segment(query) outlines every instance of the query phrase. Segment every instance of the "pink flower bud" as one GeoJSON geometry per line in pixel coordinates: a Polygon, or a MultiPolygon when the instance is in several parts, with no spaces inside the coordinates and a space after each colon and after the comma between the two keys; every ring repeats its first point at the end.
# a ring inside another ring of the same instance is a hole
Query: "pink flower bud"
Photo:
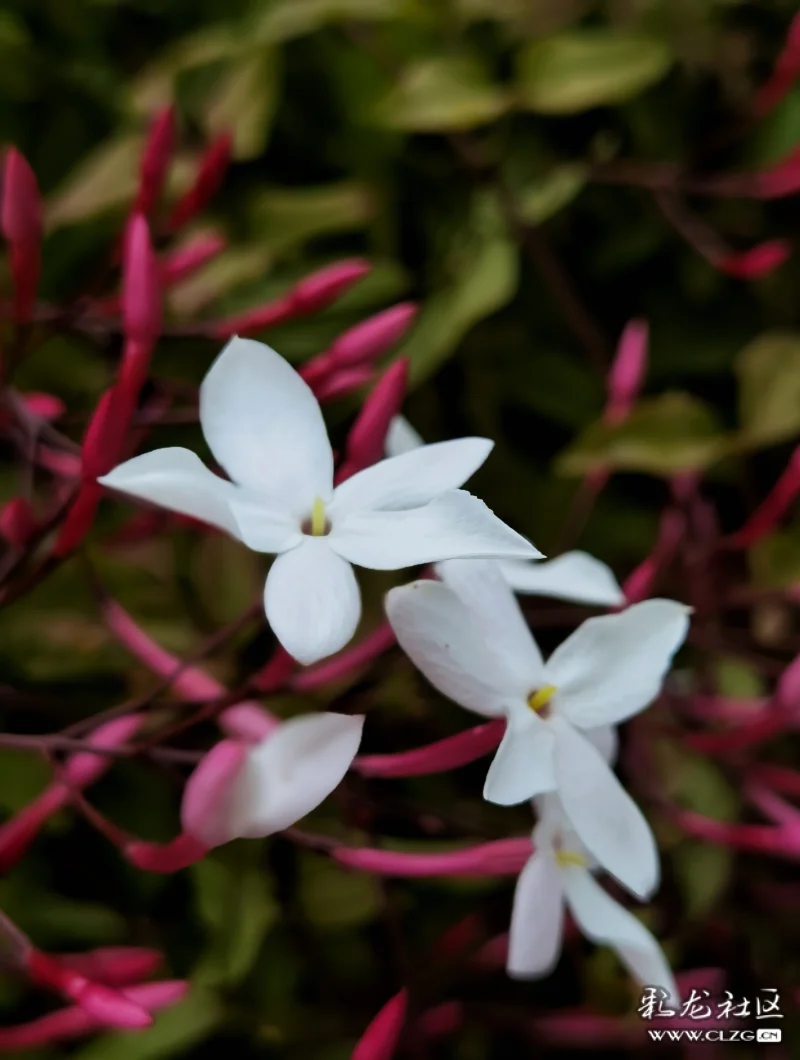
{"type": "Polygon", "coordinates": [[[215,195],[222,183],[230,163],[231,154],[232,136],[229,132],[224,132],[211,143],[202,156],[194,182],[175,204],[167,224],[170,231],[176,231],[200,213],[215,195]]]}
{"type": "Polygon", "coordinates": [[[233,783],[239,774],[248,754],[248,745],[234,740],[223,740],[217,744],[204,756],[187,781],[181,805],[181,821],[184,832],[197,838],[208,848],[223,845],[234,837],[231,830],[232,810],[231,800],[233,783]]]}
{"type": "Polygon", "coordinates": [[[615,358],[610,370],[607,383],[608,393],[608,402],[605,412],[605,420],[610,423],[619,423],[628,416],[641,388],[647,365],[649,328],[646,320],[636,319],[628,323],[620,339],[615,358]]]}
{"type": "Polygon", "coordinates": [[[766,785],[755,780],[750,780],[745,784],[744,793],[747,799],[771,822],[780,826],[789,826],[800,829],[800,809],[791,805],[766,785]]]}
{"type": "Polygon", "coordinates": [[[319,270],[306,277],[293,287],[289,296],[292,308],[296,316],[307,315],[319,312],[326,308],[359,280],[371,271],[371,263],[361,259],[353,259],[340,261],[319,270]]]}
{"type": "Polygon", "coordinates": [[[354,759],[353,768],[363,776],[374,777],[404,777],[446,772],[472,762],[496,749],[502,738],[505,728],[505,719],[494,719],[486,723],[411,751],[379,755],[362,756],[354,759]]]}
{"type": "Polygon", "coordinates": [[[62,526],[53,548],[53,556],[60,557],[67,555],[80,545],[92,528],[102,494],[102,488],[95,482],[86,482],[81,487],[75,501],[72,505],[62,526]]]}
{"type": "Polygon", "coordinates": [[[293,318],[294,314],[290,299],[285,296],[265,305],[219,321],[215,325],[213,329],[213,338],[224,339],[240,335],[249,335],[285,322],[293,318]]]}
{"type": "Polygon", "coordinates": [[[463,1025],[465,1017],[465,1007],[463,1003],[458,1001],[444,1002],[425,1012],[420,1018],[417,1025],[417,1031],[425,1039],[448,1037],[457,1032],[463,1025]]]}
{"type": "Polygon", "coordinates": [[[753,280],[765,276],[779,268],[788,258],[792,248],[788,240],[777,239],[759,244],[746,251],[731,253],[713,258],[712,263],[722,272],[738,279],[753,280]]]}
{"type": "Polygon", "coordinates": [[[11,270],[15,290],[13,311],[15,321],[19,324],[27,323],[31,317],[40,275],[41,261],[42,214],[41,199],[35,177],[26,159],[16,148],[10,147],[6,154],[3,178],[1,221],[3,233],[11,248],[11,270]]]}
{"type": "Polygon", "coordinates": [[[741,529],[729,541],[730,546],[736,548],[746,548],[751,546],[774,529],[779,521],[800,493],[800,445],[794,451],[786,468],[771,491],[741,529]]]}
{"type": "Polygon", "coordinates": [[[396,643],[396,636],[388,622],[384,622],[369,634],[360,642],[343,650],[329,659],[298,672],[291,680],[290,685],[293,690],[307,692],[343,678],[384,652],[396,643]]]}
{"type": "Polygon", "coordinates": [[[11,500],[5,505],[0,513],[0,535],[7,543],[16,548],[23,548],[35,532],[37,527],[36,520],[29,502],[26,498],[18,497],[11,500]]]}
{"type": "Polygon", "coordinates": [[[148,224],[143,214],[137,213],[130,218],[125,234],[122,273],[122,293],[123,327],[127,339],[149,350],[160,334],[162,324],[159,270],[158,262],[152,247],[148,224]]]}
{"type": "Polygon", "coordinates": [[[407,991],[403,989],[385,1004],[366,1029],[352,1053],[351,1060],[390,1060],[394,1054],[406,1016],[407,1004],[407,991]]]}
{"type": "Polygon", "coordinates": [[[346,458],[337,475],[337,483],[342,481],[361,470],[379,461],[384,455],[385,442],[391,421],[400,411],[406,394],[410,362],[404,357],[395,361],[384,373],[366,399],[348,435],[346,446],[346,458]]]}
{"type": "Polygon", "coordinates": [[[332,372],[320,384],[309,384],[315,395],[320,403],[326,403],[350,394],[371,382],[373,375],[373,370],[370,366],[351,367],[332,372]]]}
{"type": "Polygon", "coordinates": [[[147,1011],[120,992],[93,981],[67,967],[63,967],[55,958],[32,947],[27,956],[26,969],[33,984],[58,992],[76,1002],[84,1012],[103,1025],[125,1028],[145,1027],[151,1024],[152,1020],[147,1011]]]}
{"type": "Polygon", "coordinates": [[[88,422],[81,449],[82,472],[86,479],[93,480],[105,474],[114,466],[120,451],[122,438],[117,411],[118,397],[115,388],[111,387],[102,394],[88,422]]]}
{"type": "Polygon", "coordinates": [[[793,797],[800,797],[800,772],[788,767],[766,763],[754,765],[750,773],[756,780],[793,797]]]}
{"type": "Polygon", "coordinates": [[[394,346],[408,330],[417,314],[418,308],[414,303],[401,303],[379,313],[363,321],[346,331],[333,343],[328,352],[334,364],[343,367],[359,366],[371,362],[394,346]]]}
{"type": "Polygon", "coordinates": [[[157,203],[162,191],[174,149],[175,139],[175,114],[173,106],[168,106],[156,114],[151,124],[145,144],[140,166],[139,186],[133,212],[145,215],[149,215],[157,203]]]}
{"type": "Polygon", "coordinates": [[[48,393],[29,392],[20,396],[28,412],[45,420],[50,421],[57,419],[66,411],[66,405],[61,399],[48,393]]]}
{"type": "Polygon", "coordinates": [[[775,63],[771,76],[758,92],[754,101],[753,108],[756,115],[762,117],[771,111],[785,96],[800,75],[800,12],[793,18],[783,47],[775,63]]]}
{"type": "MultiPolygon", "coordinates": [[[[99,750],[111,750],[125,745],[141,728],[145,719],[141,714],[126,714],[113,719],[101,725],[90,734],[87,742],[99,750]]],[[[102,754],[93,754],[89,751],[81,751],[70,756],[64,768],[65,779],[70,786],[82,788],[93,783],[106,772],[114,759],[102,754]]]]}
{"type": "Polygon", "coordinates": [[[335,847],[331,853],[338,862],[352,868],[382,875],[402,877],[453,876],[492,876],[515,875],[520,872],[534,850],[529,836],[499,840],[463,849],[438,853],[428,853],[416,854],[371,848],[335,847]]]}
{"type": "Polygon", "coordinates": [[[789,154],[774,165],[763,170],[754,175],[756,197],[767,200],[789,196],[800,191],[800,148],[795,148],[789,154]]]}
{"type": "Polygon", "coordinates": [[[766,854],[791,861],[800,861],[800,827],[753,825],[726,822],[714,819],[689,811],[675,811],[672,815],[678,825],[690,835],[718,845],[728,846],[737,849],[766,854]]]}
{"type": "Polygon", "coordinates": [[[177,248],[162,258],[159,266],[160,282],[163,287],[171,287],[197,271],[220,254],[227,246],[227,241],[222,235],[206,234],[198,237],[177,248]]]}
{"type": "Polygon", "coordinates": [[[160,951],[144,947],[121,947],[102,947],[85,953],[67,954],[60,954],[55,957],[59,963],[77,973],[107,986],[116,987],[124,987],[136,983],[154,973],[164,960],[160,951]]]}

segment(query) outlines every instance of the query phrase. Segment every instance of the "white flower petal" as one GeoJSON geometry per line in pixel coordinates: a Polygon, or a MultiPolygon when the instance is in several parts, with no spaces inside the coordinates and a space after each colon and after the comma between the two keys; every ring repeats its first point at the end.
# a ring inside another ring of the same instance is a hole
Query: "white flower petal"
{"type": "Polygon", "coordinates": [[[371,569],[392,570],[450,558],[494,556],[528,556],[537,553],[533,546],[494,515],[482,501],[461,490],[451,490],[440,495],[423,507],[406,511],[380,512],[354,512],[334,522],[330,538],[332,547],[341,555],[357,565],[371,569]]]}
{"type": "Polygon", "coordinates": [[[635,895],[646,899],[655,889],[659,880],[659,863],[657,847],[650,827],[639,808],[622,786],[599,752],[585,737],[562,718],[554,717],[549,723],[555,736],[554,760],[557,789],[566,815],[582,843],[604,869],[635,895]]]}
{"type": "Polygon", "coordinates": [[[237,337],[231,340],[213,363],[200,388],[200,420],[205,437],[215,457],[234,481],[267,495],[296,517],[302,518],[309,514],[315,497],[330,500],[333,477],[333,457],[319,405],[311,390],[285,359],[265,344],[237,337]]]}
{"type": "Polygon", "coordinates": [[[238,531],[237,535],[247,546],[255,551],[267,553],[279,553],[302,544],[305,538],[301,530],[299,521],[286,513],[272,508],[266,501],[257,497],[247,497],[242,489],[241,496],[231,501],[230,509],[238,531]]]}
{"type": "Polygon", "coordinates": [[[556,785],[553,761],[553,737],[548,724],[532,711],[523,706],[520,711],[511,711],[506,731],[488,771],[482,796],[488,801],[500,805],[515,805],[528,800],[541,793],[554,790],[556,785]],[[522,716],[527,711],[528,717],[522,716]]]}
{"type": "Polygon", "coordinates": [[[385,459],[353,475],[336,488],[330,508],[331,517],[334,521],[356,511],[369,510],[395,511],[417,508],[426,504],[445,491],[454,490],[463,485],[485,461],[495,444],[488,439],[472,437],[423,446],[394,457],[385,459]]]}
{"type": "Polygon", "coordinates": [[[240,536],[237,524],[230,508],[230,502],[240,494],[235,486],[210,471],[194,452],[181,447],[170,447],[152,451],[129,460],[97,480],[100,484],[181,514],[187,515],[220,528],[236,537],[240,536]]]}
{"type": "Polygon", "coordinates": [[[508,583],[515,592],[538,594],[585,604],[605,606],[617,606],[625,603],[625,597],[610,568],[585,552],[573,551],[544,562],[502,561],[502,572],[508,583]]]}
{"type": "Polygon", "coordinates": [[[586,870],[570,865],[563,871],[563,884],[569,909],[581,930],[591,941],[612,946],[630,972],[641,985],[660,987],[669,992],[673,1004],[680,1004],[679,992],[663,951],[658,942],[637,918],[611,898],[586,870]]]}
{"type": "Polygon", "coordinates": [[[496,654],[507,658],[508,668],[519,673],[523,684],[527,683],[528,693],[544,683],[544,664],[538,647],[513,594],[501,575],[497,561],[489,559],[450,559],[437,564],[435,570],[445,585],[452,589],[472,612],[482,629],[484,638],[496,654]]]}
{"type": "Polygon", "coordinates": [[[607,763],[612,767],[616,760],[618,749],[618,732],[616,726],[609,725],[583,731],[583,735],[595,746],[607,763]]]}
{"type": "Polygon", "coordinates": [[[402,415],[397,415],[391,420],[385,441],[385,452],[388,457],[395,457],[425,444],[421,436],[402,415]]]}
{"type": "Polygon", "coordinates": [[[559,688],[558,709],[580,728],[592,728],[625,720],[645,708],[657,695],[674,654],[685,638],[688,629],[690,608],[674,601],[654,599],[630,607],[621,613],[588,619],[556,650],[547,662],[548,681],[559,688]]]}
{"type": "Polygon", "coordinates": [[[483,638],[479,627],[471,613],[451,590],[441,583],[423,580],[392,589],[386,596],[386,613],[400,645],[415,665],[441,693],[467,709],[488,717],[504,715],[507,701],[523,696],[524,690],[516,673],[507,669],[504,659],[494,654],[483,638]]]}
{"type": "Polygon", "coordinates": [[[509,936],[507,971],[512,978],[532,978],[548,975],[560,957],[563,932],[564,905],[561,872],[551,852],[536,852],[528,861],[520,874],[515,891],[509,936]]]}
{"type": "Polygon", "coordinates": [[[361,607],[359,588],[351,566],[329,548],[327,537],[306,537],[300,546],[277,557],[268,575],[265,590],[265,613],[278,640],[295,659],[307,665],[332,654],[344,647],[352,637],[360,619],[361,607]]]}
{"type": "Polygon", "coordinates": [[[364,721],[363,716],[348,716],[332,713],[321,713],[294,717],[285,722],[251,750],[237,781],[233,815],[235,835],[250,838],[259,838],[287,828],[318,806],[342,780],[358,750],[364,721]]]}

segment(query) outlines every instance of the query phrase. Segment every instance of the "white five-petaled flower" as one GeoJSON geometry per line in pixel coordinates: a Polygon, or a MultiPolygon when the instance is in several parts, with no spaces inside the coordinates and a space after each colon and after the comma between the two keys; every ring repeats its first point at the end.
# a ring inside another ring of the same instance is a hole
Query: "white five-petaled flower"
{"type": "Polygon", "coordinates": [[[187,782],[181,812],[184,831],[213,848],[236,838],[260,838],[288,828],[318,806],[340,783],[358,752],[365,717],[326,712],[296,716],[281,723],[261,741],[249,748],[233,740],[221,741],[203,758],[187,782]]]}
{"type": "Polygon", "coordinates": [[[484,438],[468,438],[427,446],[368,468],[333,488],[333,456],[319,405],[311,390],[290,365],[269,346],[250,340],[235,338],[221,352],[207,374],[200,389],[200,421],[207,444],[232,481],[214,475],[193,452],[184,448],[159,449],[126,462],[98,481],[107,486],[221,528],[256,551],[277,554],[266,583],[265,610],[279,642],[305,665],[338,651],[351,639],[361,615],[360,593],[351,564],[379,570],[392,570],[465,555],[528,559],[540,553],[493,514],[481,501],[459,488],[484,462],[494,443],[484,438]]]}
{"type": "Polygon", "coordinates": [[[632,891],[644,897],[654,890],[659,874],[657,849],[646,820],[586,733],[621,722],[642,710],[656,697],[673,655],[684,639],[688,626],[689,608],[669,600],[649,600],[616,614],[588,619],[545,662],[510,589],[493,561],[453,561],[442,565],[443,582],[421,580],[388,592],[386,611],[401,647],[435,687],[463,707],[485,716],[506,716],[506,731],[488,773],[483,797],[500,805],[515,805],[541,793],[557,791],[573,828],[600,864],[632,891]]]}
{"type": "Polygon", "coordinates": [[[533,832],[534,852],[520,874],[515,893],[509,938],[507,973],[516,978],[532,978],[547,975],[558,961],[562,942],[565,906],[584,935],[594,942],[611,946],[634,977],[642,985],[661,987],[668,992],[674,1004],[680,1001],[676,983],[659,943],[637,918],[612,898],[593,878],[598,866],[570,826],[555,795],[546,795],[535,800],[540,819],[533,832]]]}
{"type": "MultiPolygon", "coordinates": [[[[583,604],[611,607],[624,606],[625,597],[613,573],[608,566],[583,551],[571,551],[548,561],[534,560],[498,560],[498,564],[506,581],[516,593],[542,595],[583,604]]],[[[385,450],[388,457],[398,456],[424,445],[422,438],[403,416],[397,415],[391,422],[385,444],[385,450]]]]}

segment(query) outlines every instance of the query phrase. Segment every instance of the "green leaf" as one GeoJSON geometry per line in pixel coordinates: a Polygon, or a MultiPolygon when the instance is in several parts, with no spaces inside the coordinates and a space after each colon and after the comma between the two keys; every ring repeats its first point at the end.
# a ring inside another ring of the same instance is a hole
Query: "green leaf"
{"type": "Polygon", "coordinates": [[[531,224],[539,224],[549,219],[575,199],[586,184],[586,168],[579,164],[566,164],[555,168],[542,178],[523,187],[517,193],[517,207],[520,218],[531,224]]]}
{"type": "Polygon", "coordinates": [[[566,475],[582,475],[604,467],[622,471],[639,472],[661,475],[706,468],[726,453],[728,445],[726,437],[722,434],[712,411],[698,399],[686,393],[670,392],[658,397],[641,401],[626,421],[617,425],[609,425],[601,420],[594,423],[559,457],[556,466],[557,472],[566,475]]]}
{"type": "Polygon", "coordinates": [[[278,98],[279,72],[279,52],[263,48],[246,56],[235,59],[220,78],[216,89],[204,109],[203,124],[209,138],[229,130],[233,135],[232,155],[238,159],[249,159],[258,156],[266,146],[278,98]]]}
{"type": "Polygon", "coordinates": [[[268,887],[268,877],[256,862],[237,866],[229,852],[229,860],[223,861],[222,856],[210,857],[193,866],[192,871],[198,914],[210,933],[210,946],[196,975],[204,985],[226,987],[234,986],[244,978],[254,964],[265,936],[279,916],[278,907],[268,887]]]}
{"type": "Polygon", "coordinates": [[[634,97],[659,80],[668,72],[673,60],[668,47],[660,40],[645,35],[604,29],[585,29],[561,34],[530,43],[518,56],[517,85],[522,107],[544,114],[563,114],[574,113],[600,106],[625,102],[634,97]]]}
{"type": "Polygon", "coordinates": [[[765,681],[761,674],[752,666],[732,657],[722,657],[715,661],[714,666],[715,681],[719,695],[723,697],[739,698],[757,698],[765,695],[767,691],[765,681]]]}
{"type": "Polygon", "coordinates": [[[0,808],[7,813],[12,814],[23,808],[44,789],[52,775],[52,771],[45,758],[34,752],[21,751],[9,748],[0,748],[0,808]]]}
{"type": "Polygon", "coordinates": [[[263,238],[274,254],[283,253],[311,238],[354,230],[364,226],[376,213],[377,201],[370,188],[362,183],[346,181],[338,183],[300,188],[271,188],[261,193],[254,202],[252,209],[252,226],[263,234],[263,238]]]}
{"type": "Polygon", "coordinates": [[[787,589],[797,585],[800,580],[800,525],[795,523],[760,540],[752,549],[750,555],[754,580],[758,586],[767,589],[787,589]]]}
{"type": "Polygon", "coordinates": [[[701,918],[717,903],[721,900],[730,881],[733,867],[733,852],[726,847],[695,841],[686,841],[678,846],[672,855],[674,869],[682,892],[686,917],[701,918]]]}
{"type": "Polygon", "coordinates": [[[71,1054],[73,1060],[107,1060],[112,1057],[116,1060],[159,1060],[187,1052],[192,1046],[205,1040],[223,1023],[225,1014],[220,999],[214,994],[193,986],[188,996],[181,1003],[158,1014],[152,1027],[143,1031],[102,1034],[84,1048],[71,1054]]]}
{"type": "Polygon", "coordinates": [[[742,447],[755,447],[773,444],[791,439],[800,433],[800,333],[775,331],[763,334],[747,345],[736,358],[735,369],[738,378],[741,431],[738,441],[742,447]]]}
{"type": "Polygon", "coordinates": [[[276,43],[314,32],[329,23],[351,20],[379,21],[401,17],[409,6],[407,0],[273,0],[256,19],[252,27],[252,33],[255,40],[276,43]]]}
{"type": "Polygon", "coordinates": [[[252,40],[248,35],[235,33],[230,27],[222,25],[211,25],[183,38],[170,47],[136,77],[131,86],[131,102],[134,110],[146,116],[174,96],[176,77],[184,71],[235,57],[252,48],[252,40]]]}
{"type": "Polygon", "coordinates": [[[519,265],[517,248],[497,210],[493,199],[479,198],[472,208],[472,231],[458,258],[449,282],[439,289],[425,303],[413,330],[398,353],[411,361],[411,385],[417,385],[436,371],[451,354],[474,325],[509,302],[517,289],[519,265]]]}
{"type": "Polygon", "coordinates": [[[311,853],[305,853],[301,856],[300,869],[299,900],[305,915],[312,924],[323,930],[335,930],[357,926],[374,920],[379,913],[382,905],[381,889],[376,878],[368,874],[349,871],[331,860],[311,853]]]}
{"type": "Polygon", "coordinates": [[[375,116],[379,123],[390,128],[414,132],[441,132],[470,129],[494,120],[507,110],[508,101],[505,93],[492,84],[486,72],[477,59],[467,56],[449,56],[417,60],[406,68],[395,85],[376,107],[375,116]]]}

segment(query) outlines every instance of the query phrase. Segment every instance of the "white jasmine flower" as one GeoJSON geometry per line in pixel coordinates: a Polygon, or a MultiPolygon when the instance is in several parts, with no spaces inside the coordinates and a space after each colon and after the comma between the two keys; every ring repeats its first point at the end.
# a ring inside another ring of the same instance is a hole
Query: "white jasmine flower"
{"type": "Polygon", "coordinates": [[[534,852],[520,875],[515,892],[509,937],[508,974],[516,978],[533,978],[547,975],[559,960],[562,943],[565,906],[585,936],[594,942],[611,946],[636,980],[643,985],[660,987],[667,991],[673,1003],[680,1003],[677,985],[659,943],[637,918],[607,894],[592,876],[599,866],[571,828],[556,797],[551,795],[536,800],[540,820],[533,832],[534,852]]]}
{"type": "Polygon", "coordinates": [[[545,662],[512,593],[494,562],[469,560],[442,564],[444,582],[418,581],[388,592],[386,611],[401,647],[440,692],[468,709],[487,717],[506,716],[507,728],[485,780],[484,798],[500,805],[514,805],[546,792],[557,791],[573,828],[600,863],[637,895],[648,895],[659,879],[657,850],[645,818],[586,735],[593,730],[617,724],[643,710],[658,693],[672,657],[687,633],[689,608],[669,600],[648,600],[617,614],[587,619],[545,662]]]}
{"type": "Polygon", "coordinates": [[[482,502],[459,488],[486,459],[494,443],[483,438],[467,438],[424,447],[366,469],[333,489],[333,453],[316,397],[292,367],[269,346],[250,340],[233,338],[215,360],[200,388],[200,422],[210,450],[231,478],[229,482],[212,473],[194,453],[184,448],[160,449],[129,460],[98,481],[107,486],[220,527],[256,551],[277,554],[266,582],[264,609],[278,639],[289,653],[305,665],[338,651],[351,639],[361,615],[360,593],[351,564],[379,570],[392,570],[459,556],[531,557],[540,553],[490,512],[482,502]]]}
{"type": "MultiPolygon", "coordinates": [[[[541,595],[583,604],[610,607],[619,607],[625,605],[625,597],[613,573],[608,566],[583,551],[571,551],[548,561],[526,560],[498,560],[499,566],[504,578],[516,593],[541,595]]],[[[397,416],[392,419],[385,443],[387,457],[394,457],[424,445],[422,438],[403,416],[397,416]]]]}

